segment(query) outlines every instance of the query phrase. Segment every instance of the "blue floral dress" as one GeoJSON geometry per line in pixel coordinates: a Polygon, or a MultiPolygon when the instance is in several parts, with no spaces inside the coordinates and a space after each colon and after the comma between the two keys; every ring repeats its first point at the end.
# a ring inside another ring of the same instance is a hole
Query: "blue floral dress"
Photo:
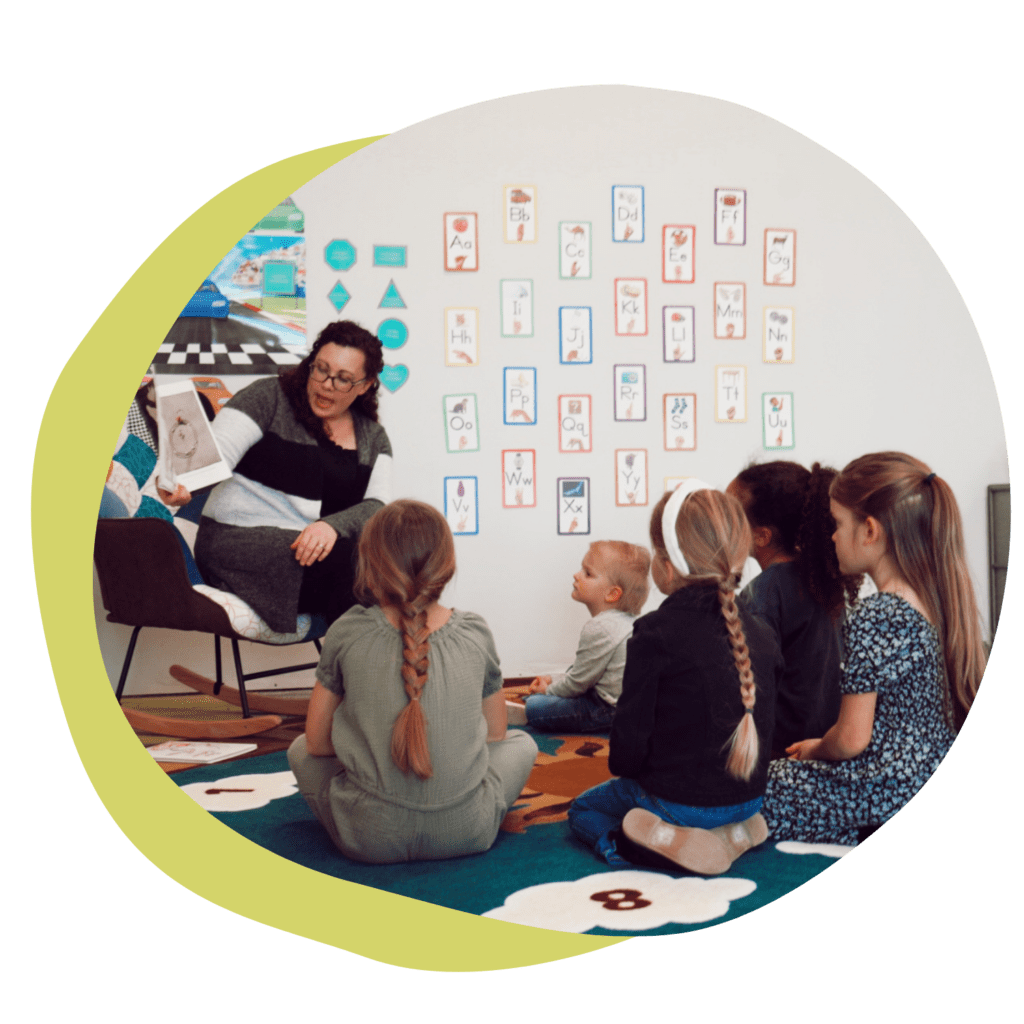
{"type": "Polygon", "coordinates": [[[774,761],[770,763],[763,812],[774,839],[856,845],[859,827],[881,824],[902,808],[930,777],[956,738],[944,712],[942,691],[943,667],[938,631],[905,600],[891,593],[876,593],[862,600],[850,614],[844,628],[842,694],[877,693],[872,738],[863,752],[847,761],[774,761]]]}

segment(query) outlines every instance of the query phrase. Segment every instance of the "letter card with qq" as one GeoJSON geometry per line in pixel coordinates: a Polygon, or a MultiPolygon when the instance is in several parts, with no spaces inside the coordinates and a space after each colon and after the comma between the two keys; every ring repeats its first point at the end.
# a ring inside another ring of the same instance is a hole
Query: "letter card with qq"
{"type": "Polygon", "coordinates": [[[474,308],[460,308],[450,307],[445,309],[445,366],[475,366],[479,364],[478,343],[478,310],[474,308]]]}
{"type": "Polygon", "coordinates": [[[715,317],[714,335],[716,339],[744,339],[746,334],[746,285],[739,282],[716,282],[714,287],[715,317]]]}
{"type": "Polygon", "coordinates": [[[716,422],[745,422],[747,417],[746,400],[746,383],[747,371],[745,366],[739,365],[716,366],[716,391],[715,418],[716,422]]]}
{"type": "Polygon", "coordinates": [[[479,532],[478,503],[478,485],[476,476],[444,477],[444,506],[446,518],[453,535],[473,535],[479,532]]]}
{"type": "Polygon", "coordinates": [[[792,229],[766,229],[764,248],[764,284],[772,286],[795,286],[796,231],[792,229]]]}
{"type": "Polygon", "coordinates": [[[742,189],[715,189],[715,244],[724,245],[746,245],[746,215],[747,193],[742,189]]]}
{"type": "Polygon", "coordinates": [[[695,225],[671,225],[665,224],[663,228],[662,260],[663,264],[663,281],[667,283],[693,283],[695,279],[695,225]]]}
{"type": "Polygon", "coordinates": [[[614,420],[619,421],[641,421],[646,419],[646,373],[645,366],[641,364],[615,364],[614,369],[614,420]]]}
{"type": "Polygon", "coordinates": [[[577,452],[584,453],[592,451],[591,414],[591,396],[586,394],[559,395],[559,451],[565,453],[577,452]]]}
{"type": "Polygon", "coordinates": [[[616,491],[616,506],[636,505],[644,505],[648,504],[647,469],[647,449],[615,449],[616,491]]]}
{"type": "Polygon", "coordinates": [[[664,394],[664,446],[666,450],[686,450],[691,451],[696,449],[696,407],[697,397],[695,393],[664,394]]]}
{"type": "Polygon", "coordinates": [[[557,506],[558,510],[557,531],[559,535],[584,535],[590,533],[590,480],[586,477],[562,477],[557,479],[557,506]]]}
{"type": "Polygon", "coordinates": [[[794,405],[792,392],[774,392],[762,394],[763,416],[763,447],[767,450],[792,449],[795,445],[794,405]]]}
{"type": "Polygon", "coordinates": [[[536,423],[536,389],[537,373],[534,367],[505,367],[504,372],[504,413],[503,420],[506,425],[532,425],[536,423]]]}
{"type": "Polygon", "coordinates": [[[536,503],[535,474],[535,450],[503,450],[502,455],[502,499],[504,508],[535,507],[536,503]]]}
{"type": "Polygon", "coordinates": [[[561,221],[559,225],[559,243],[560,247],[559,264],[559,276],[564,279],[589,279],[592,275],[591,248],[592,226],[590,221],[561,221]]]}
{"type": "Polygon", "coordinates": [[[613,242],[644,242],[644,188],[640,186],[616,186],[612,187],[613,242]]]}
{"type": "Polygon", "coordinates": [[[448,453],[480,451],[477,409],[477,399],[475,394],[443,395],[443,405],[445,420],[446,445],[448,453]]]}
{"type": "Polygon", "coordinates": [[[792,363],[795,359],[795,334],[794,309],[790,307],[769,306],[764,308],[763,343],[763,361],[774,363],[792,363]]]}
{"type": "Polygon", "coordinates": [[[663,311],[663,358],[665,362],[695,362],[695,312],[693,306],[664,306],[663,311]]]}
{"type": "Polygon", "coordinates": [[[559,324],[560,362],[564,364],[588,364],[592,362],[592,308],[588,306],[559,306],[559,324]]]}
{"type": "Polygon", "coordinates": [[[536,241],[536,233],[537,217],[536,213],[537,201],[536,187],[531,185],[521,185],[517,186],[505,186],[503,191],[504,205],[504,239],[506,243],[531,243],[536,241]]]}
{"type": "Polygon", "coordinates": [[[642,336],[647,334],[647,280],[640,278],[616,278],[615,283],[615,334],[621,336],[642,336]]]}
{"type": "Polygon", "coordinates": [[[503,279],[500,283],[501,321],[501,332],[503,337],[533,337],[533,282],[529,279],[503,279]]]}
{"type": "Polygon", "coordinates": [[[479,267],[478,257],[477,220],[477,213],[444,213],[445,270],[455,272],[477,271],[479,267]]]}

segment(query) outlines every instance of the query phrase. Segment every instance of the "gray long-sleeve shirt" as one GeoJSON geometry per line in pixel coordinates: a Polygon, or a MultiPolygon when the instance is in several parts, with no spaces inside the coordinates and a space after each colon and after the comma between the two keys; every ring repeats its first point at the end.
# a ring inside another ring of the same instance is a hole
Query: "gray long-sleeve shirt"
{"type": "Polygon", "coordinates": [[[566,673],[554,675],[546,694],[561,697],[576,697],[593,688],[604,701],[615,706],[621,693],[626,657],[626,643],[632,633],[635,615],[614,609],[602,612],[592,618],[583,626],[574,663],[566,673]]]}

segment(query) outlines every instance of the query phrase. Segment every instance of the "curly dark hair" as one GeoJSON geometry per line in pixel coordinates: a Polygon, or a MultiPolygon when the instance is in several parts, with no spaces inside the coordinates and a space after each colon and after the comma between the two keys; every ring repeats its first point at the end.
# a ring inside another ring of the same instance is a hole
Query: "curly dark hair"
{"type": "Polygon", "coordinates": [[[313,437],[322,436],[330,438],[323,420],[313,414],[307,395],[307,385],[311,367],[319,351],[328,343],[356,349],[363,352],[366,376],[372,380],[369,389],[355,400],[351,407],[368,419],[378,422],[378,393],[380,385],[379,376],[384,364],[382,346],[377,337],[353,321],[343,320],[328,324],[319,334],[309,353],[298,366],[280,372],[279,379],[281,387],[288,399],[297,418],[313,437]]]}
{"type": "Polygon", "coordinates": [[[863,575],[844,576],[840,571],[832,538],[836,526],[830,511],[829,488],[838,474],[836,470],[816,462],[810,471],[798,463],[781,460],[762,464],[750,464],[737,476],[743,507],[753,528],[764,527],[771,530],[774,542],[796,560],[802,583],[813,600],[834,618],[838,617],[847,603],[854,604],[863,579],[863,575]]]}

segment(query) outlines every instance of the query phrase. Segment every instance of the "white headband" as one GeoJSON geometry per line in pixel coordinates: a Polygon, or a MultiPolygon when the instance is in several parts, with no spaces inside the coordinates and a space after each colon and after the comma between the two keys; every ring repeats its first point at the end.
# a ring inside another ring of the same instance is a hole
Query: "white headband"
{"type": "Polygon", "coordinates": [[[705,489],[713,490],[713,486],[696,478],[689,478],[680,484],[666,503],[662,516],[662,532],[666,550],[673,567],[685,576],[691,573],[679,546],[676,530],[676,521],[682,505],[686,498],[694,492],[705,489]]]}

